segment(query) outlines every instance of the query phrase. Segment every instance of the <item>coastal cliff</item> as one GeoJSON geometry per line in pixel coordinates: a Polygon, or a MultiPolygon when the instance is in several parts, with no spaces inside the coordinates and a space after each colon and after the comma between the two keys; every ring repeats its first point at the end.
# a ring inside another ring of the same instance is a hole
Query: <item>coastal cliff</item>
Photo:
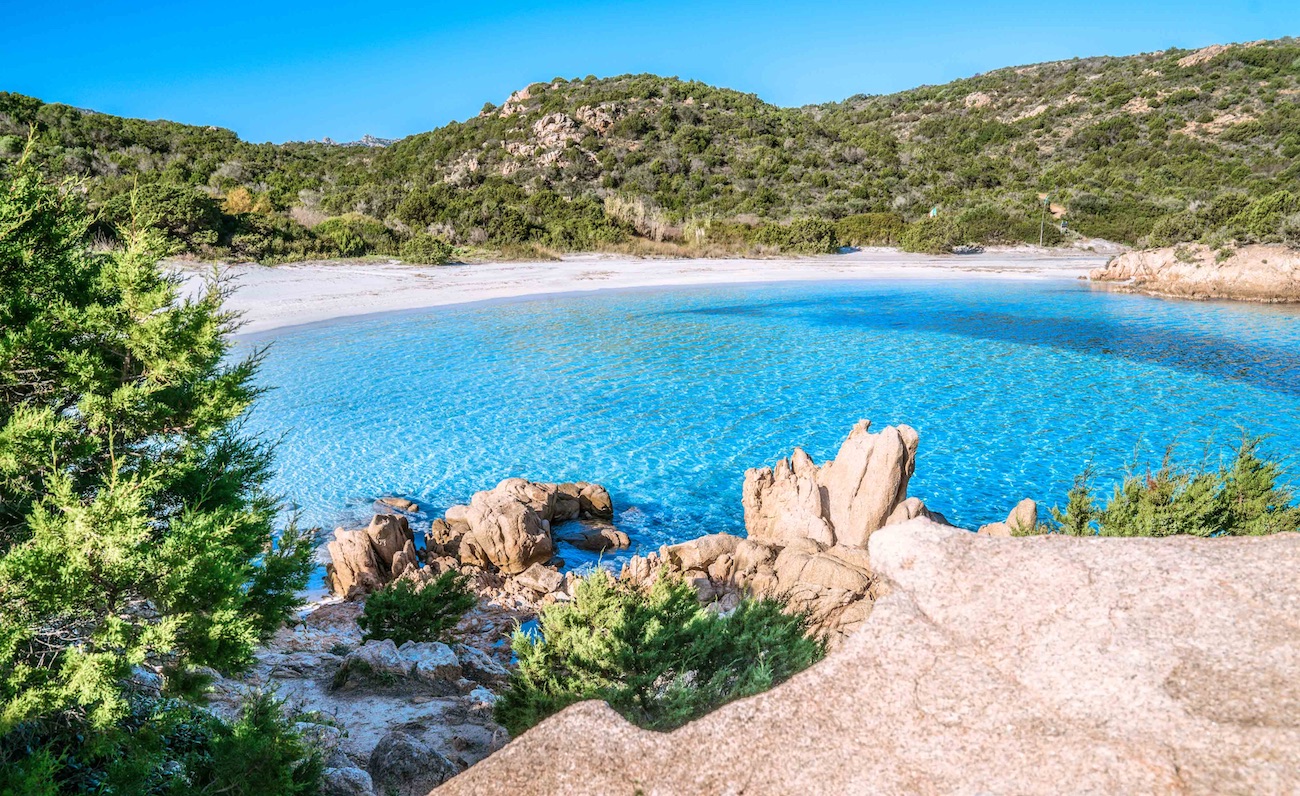
{"type": "Polygon", "coordinates": [[[1300,759],[1300,641],[1294,631],[1295,606],[1300,605],[1300,535],[1235,539],[1075,539],[1052,536],[992,539],[918,518],[870,534],[868,555],[886,590],[861,628],[823,662],[765,694],[733,703],[668,735],[636,729],[600,702],[580,702],[548,720],[437,790],[438,796],[498,792],[517,794],[836,793],[941,793],[975,791],[1030,793],[1278,793],[1293,786],[1300,759]]]}
{"type": "Polygon", "coordinates": [[[1300,252],[1282,245],[1251,245],[1234,250],[1222,260],[1209,246],[1191,245],[1130,252],[1115,257],[1104,267],[1091,271],[1089,279],[1094,282],[1115,284],[1117,289],[1151,295],[1196,299],[1226,299],[1270,303],[1300,302],[1300,252]]]}

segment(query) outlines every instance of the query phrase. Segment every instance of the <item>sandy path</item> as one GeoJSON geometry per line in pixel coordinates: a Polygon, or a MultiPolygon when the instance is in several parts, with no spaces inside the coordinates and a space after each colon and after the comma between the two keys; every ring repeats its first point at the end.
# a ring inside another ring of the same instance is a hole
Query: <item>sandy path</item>
{"type": "MultiPolygon", "coordinates": [[[[993,251],[977,255],[936,257],[907,254],[887,249],[872,249],[841,255],[786,259],[636,259],[599,255],[578,255],[556,262],[525,262],[440,266],[412,266],[394,262],[314,262],[270,267],[248,264],[227,266],[225,272],[237,288],[227,305],[245,315],[244,335],[343,317],[503,298],[607,289],[789,281],[817,281],[886,278],[1056,278],[1075,279],[1106,263],[1107,255],[1088,252],[1048,252],[1018,249],[993,251]]],[[[177,263],[172,265],[185,276],[187,292],[199,289],[212,267],[177,263]]]]}

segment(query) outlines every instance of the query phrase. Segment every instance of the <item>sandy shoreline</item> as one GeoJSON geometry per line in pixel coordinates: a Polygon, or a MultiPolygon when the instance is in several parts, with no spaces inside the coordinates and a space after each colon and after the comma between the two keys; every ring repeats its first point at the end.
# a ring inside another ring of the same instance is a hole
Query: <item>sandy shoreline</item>
{"type": "MultiPolygon", "coordinates": [[[[604,255],[579,255],[552,262],[520,262],[441,266],[415,266],[392,262],[314,262],[270,267],[248,264],[225,266],[225,272],[236,288],[226,305],[244,315],[243,335],[341,318],[495,299],[612,289],[794,281],[822,281],[915,278],[930,279],[1075,279],[1106,263],[1108,255],[1075,251],[1000,250],[974,255],[941,257],[907,254],[884,248],[839,255],[782,259],[637,259],[604,255]]],[[[211,266],[172,263],[184,277],[186,292],[196,291],[211,272],[211,266]]]]}

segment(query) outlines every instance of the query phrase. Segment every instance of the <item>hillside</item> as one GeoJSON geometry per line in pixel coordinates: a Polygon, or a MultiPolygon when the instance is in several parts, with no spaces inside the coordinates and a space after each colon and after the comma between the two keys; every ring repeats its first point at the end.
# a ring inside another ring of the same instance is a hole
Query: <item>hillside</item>
{"type": "Polygon", "coordinates": [[[673,78],[642,75],[535,83],[472,118],[381,147],[319,143],[249,145],[227,130],[117,118],[0,92],[0,159],[19,157],[29,128],[36,127],[35,156],[53,172],[80,179],[103,220],[102,235],[114,237],[130,215],[129,191],[139,184],[135,207],[186,249],[202,255],[278,260],[315,256],[397,253],[437,261],[452,246],[513,250],[633,247],[638,251],[782,249],[824,250],[838,244],[892,243],[919,250],[943,250],[957,243],[1038,241],[1044,196],[1051,208],[1045,238],[1053,244],[1079,234],[1137,245],[1201,241],[1216,249],[1235,243],[1300,241],[1300,41],[1287,39],[1197,50],[1082,59],[1003,69],[946,84],[798,109],[775,107],[754,96],[673,78]]]}

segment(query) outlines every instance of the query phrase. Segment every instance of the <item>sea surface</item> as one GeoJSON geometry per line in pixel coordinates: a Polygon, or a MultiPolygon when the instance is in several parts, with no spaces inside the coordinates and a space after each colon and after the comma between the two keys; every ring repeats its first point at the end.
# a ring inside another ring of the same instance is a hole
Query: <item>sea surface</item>
{"type": "Polygon", "coordinates": [[[876,428],[905,422],[920,431],[920,447],[911,492],[964,528],[1002,519],[1021,497],[1061,505],[1075,475],[1090,467],[1104,490],[1127,473],[1158,466],[1166,452],[1181,464],[1217,466],[1245,433],[1268,435],[1264,449],[1294,468],[1300,458],[1300,308],[1166,300],[1101,291],[1071,280],[946,280],[764,285],[617,291],[463,305],[333,322],[240,339],[240,350],[270,344],[259,380],[272,389],[253,411],[248,429],[279,440],[276,489],[310,526],[363,525],[375,496],[397,494],[419,500],[427,519],[508,477],[602,482],[615,497],[617,524],[632,537],[632,554],[716,531],[743,532],[741,489],[745,469],[771,464],[800,445],[819,462],[833,456],[855,421],[868,417],[876,428]]]}

